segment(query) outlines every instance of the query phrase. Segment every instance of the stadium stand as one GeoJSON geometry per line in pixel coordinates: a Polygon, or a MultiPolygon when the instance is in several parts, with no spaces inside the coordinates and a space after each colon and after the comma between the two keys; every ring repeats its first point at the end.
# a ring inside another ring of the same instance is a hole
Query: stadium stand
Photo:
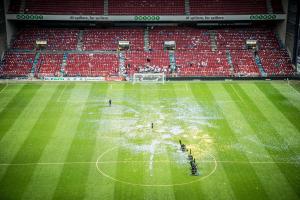
{"type": "Polygon", "coordinates": [[[281,0],[272,0],[271,4],[272,3],[273,14],[274,13],[279,13],[279,14],[283,13],[283,10],[281,0]]]}
{"type": "Polygon", "coordinates": [[[164,72],[169,76],[190,76],[243,77],[247,76],[256,77],[265,73],[269,76],[286,76],[294,75],[294,70],[286,50],[281,47],[275,33],[270,30],[259,28],[249,28],[203,29],[187,27],[161,27],[149,28],[149,38],[150,50],[144,50],[144,28],[123,28],[89,29],[84,30],[74,29],[45,28],[21,29],[11,44],[10,53],[6,54],[1,69],[1,75],[10,77],[29,75],[34,70],[36,77],[51,76],[118,76],[121,68],[120,73],[129,76],[137,72],[164,72]],[[130,51],[118,55],[117,49],[119,40],[130,40],[131,47],[130,51]],[[176,40],[176,49],[174,55],[163,50],[163,42],[169,40],[176,40]],[[257,54],[247,49],[246,44],[246,39],[254,39],[258,41],[259,49],[257,54]],[[49,43],[45,50],[35,50],[35,40],[45,40],[49,43]],[[82,48],[77,48],[79,43],[80,33],[82,33],[82,48]],[[171,73],[172,62],[178,67],[171,73]],[[215,49],[211,47],[213,40],[216,44],[215,49]],[[34,57],[38,51],[41,56],[34,57]]]}
{"type": "Polygon", "coordinates": [[[150,48],[154,49],[155,50],[163,50],[164,42],[165,41],[175,41],[176,43],[176,49],[179,50],[209,50],[211,49],[210,42],[210,37],[208,31],[203,29],[199,29],[184,27],[156,27],[158,28],[153,28],[150,32],[150,48]]]}
{"type": "Polygon", "coordinates": [[[190,11],[191,15],[198,15],[219,14],[254,14],[267,13],[267,11],[266,0],[255,0],[251,1],[247,0],[238,0],[240,1],[232,0],[190,0],[190,11]]]}
{"type": "Polygon", "coordinates": [[[122,41],[123,40],[128,41],[130,42],[131,50],[143,50],[144,46],[143,29],[141,28],[110,28],[106,29],[94,29],[86,30],[84,31],[83,40],[83,50],[116,50],[118,46],[118,41],[122,41]]]}
{"type": "Polygon", "coordinates": [[[279,44],[274,32],[268,30],[256,29],[242,29],[238,28],[240,29],[224,29],[216,30],[217,36],[216,41],[217,39],[217,45],[218,49],[246,49],[246,40],[250,39],[253,40],[257,40],[259,44],[259,48],[262,49],[280,49],[279,44]]]}
{"type": "MultiPolygon", "coordinates": [[[[9,7],[9,13],[41,14],[67,14],[90,15],[104,15],[104,0],[53,0],[49,1],[39,0],[12,0],[9,7]]],[[[130,0],[126,1],[118,0],[108,0],[108,14],[111,15],[184,15],[186,10],[185,6],[187,6],[184,0],[175,0],[171,1],[159,0],[130,0]]],[[[270,13],[267,7],[267,0],[252,0],[254,1],[242,0],[238,1],[232,0],[190,0],[189,6],[190,14],[193,15],[224,14],[255,14],[270,13]]],[[[271,8],[272,13],[281,13],[283,12],[280,0],[272,0],[271,2],[272,10],[271,8]]]]}
{"type": "Polygon", "coordinates": [[[179,51],[175,53],[176,57],[176,63],[178,67],[177,71],[179,76],[217,76],[226,77],[230,76],[230,66],[227,60],[226,53],[225,51],[219,51],[215,52],[209,51],[196,52],[192,51],[179,51]]]}
{"type": "Polygon", "coordinates": [[[0,72],[0,76],[9,78],[12,77],[23,77],[28,76],[29,73],[31,73],[33,62],[34,62],[35,54],[31,53],[23,53],[7,52],[4,57],[1,65],[0,72]]]}
{"type": "Polygon", "coordinates": [[[116,54],[69,54],[68,57],[67,63],[64,70],[65,76],[71,76],[69,77],[78,76],[88,77],[107,76],[118,76],[118,72],[119,68],[118,59],[116,54]]]}
{"type": "Polygon", "coordinates": [[[288,54],[286,50],[281,50],[275,49],[277,50],[273,50],[267,49],[269,50],[260,50],[258,54],[259,54],[261,61],[265,71],[268,75],[269,76],[274,76],[283,75],[281,76],[288,75],[293,75],[295,74],[295,70],[292,65],[288,54]]]}
{"type": "Polygon", "coordinates": [[[104,11],[103,4],[103,0],[62,0],[64,1],[58,0],[53,0],[49,1],[41,0],[12,0],[10,4],[9,11],[9,13],[14,13],[37,14],[78,14],[83,15],[81,14],[92,15],[103,15],[104,11]]]}
{"type": "Polygon", "coordinates": [[[169,68],[170,63],[169,56],[167,52],[159,51],[155,52],[151,52],[133,51],[135,52],[130,52],[126,53],[125,58],[125,62],[126,70],[128,75],[132,75],[134,73],[145,73],[149,72],[154,73],[159,73],[163,72],[167,74],[168,77],[170,71],[169,68]]]}
{"type": "Polygon", "coordinates": [[[35,71],[35,75],[38,77],[42,77],[47,76],[49,77],[60,76],[61,67],[63,58],[63,54],[41,54],[39,58],[37,66],[35,71]]]}
{"type": "Polygon", "coordinates": [[[111,15],[184,15],[185,9],[184,4],[184,0],[174,0],[170,1],[158,0],[126,0],[128,1],[120,0],[109,0],[108,13],[111,15]]]}
{"type": "Polygon", "coordinates": [[[78,36],[79,30],[73,29],[54,29],[36,28],[32,29],[26,28],[27,29],[22,29],[17,35],[15,40],[14,41],[13,40],[11,45],[12,49],[25,50],[32,50],[36,48],[36,41],[39,40],[44,40],[48,42],[46,50],[75,50],[77,46],[78,40],[78,36]]]}
{"type": "Polygon", "coordinates": [[[254,55],[253,51],[249,50],[238,50],[240,51],[232,50],[234,51],[230,51],[231,58],[234,69],[234,75],[238,77],[256,77],[260,76],[260,72],[255,62],[254,55]]]}

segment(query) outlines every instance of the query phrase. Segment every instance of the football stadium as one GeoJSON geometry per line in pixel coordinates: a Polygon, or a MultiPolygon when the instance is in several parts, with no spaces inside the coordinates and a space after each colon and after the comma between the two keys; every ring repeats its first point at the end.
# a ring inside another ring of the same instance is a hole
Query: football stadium
{"type": "Polygon", "coordinates": [[[2,0],[0,6],[0,200],[31,199],[146,200],[300,200],[300,44],[299,1],[293,0],[90,0],[2,0]]]}

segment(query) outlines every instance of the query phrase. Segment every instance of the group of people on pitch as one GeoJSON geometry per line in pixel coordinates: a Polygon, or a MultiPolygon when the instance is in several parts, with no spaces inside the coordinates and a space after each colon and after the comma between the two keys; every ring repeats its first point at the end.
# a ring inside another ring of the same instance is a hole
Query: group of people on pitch
{"type": "MultiPolygon", "coordinates": [[[[191,174],[191,175],[195,176],[199,176],[200,175],[198,171],[198,169],[195,158],[193,157],[191,149],[190,150],[188,155],[188,159],[191,167],[190,166],[191,174]]],[[[182,151],[184,152],[188,151],[185,144],[182,143],[180,139],[179,141],[180,145],[182,151]]]]}

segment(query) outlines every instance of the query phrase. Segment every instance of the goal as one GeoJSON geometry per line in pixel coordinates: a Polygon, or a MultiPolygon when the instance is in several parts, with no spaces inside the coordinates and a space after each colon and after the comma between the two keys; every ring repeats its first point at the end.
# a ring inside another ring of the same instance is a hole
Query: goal
{"type": "Polygon", "coordinates": [[[132,78],[132,82],[135,83],[165,83],[165,80],[166,78],[164,73],[134,73],[132,78]]]}

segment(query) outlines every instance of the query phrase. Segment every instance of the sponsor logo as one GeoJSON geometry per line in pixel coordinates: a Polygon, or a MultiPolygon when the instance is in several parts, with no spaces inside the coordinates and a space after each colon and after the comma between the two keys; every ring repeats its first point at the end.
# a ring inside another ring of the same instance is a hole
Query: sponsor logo
{"type": "Polygon", "coordinates": [[[160,21],[160,16],[135,16],[134,19],[136,21],[160,21]]]}
{"type": "Polygon", "coordinates": [[[21,14],[17,14],[16,17],[16,19],[21,20],[43,20],[43,15],[31,15],[21,14]]]}
{"type": "Polygon", "coordinates": [[[269,14],[271,15],[252,15],[250,16],[250,20],[274,20],[278,17],[274,14],[269,14]]]}

